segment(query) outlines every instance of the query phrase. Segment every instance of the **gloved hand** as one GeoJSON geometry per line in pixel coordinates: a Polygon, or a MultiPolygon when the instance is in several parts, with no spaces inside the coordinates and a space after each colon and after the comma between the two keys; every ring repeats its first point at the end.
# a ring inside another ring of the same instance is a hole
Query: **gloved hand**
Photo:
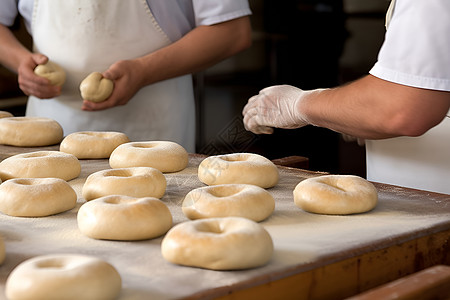
{"type": "Polygon", "coordinates": [[[269,134],[273,133],[273,127],[289,129],[298,128],[308,125],[307,119],[299,110],[299,103],[309,94],[315,91],[304,91],[298,88],[288,85],[279,85],[266,88],[260,91],[258,95],[251,97],[243,110],[244,122],[245,129],[257,134],[269,134]]]}

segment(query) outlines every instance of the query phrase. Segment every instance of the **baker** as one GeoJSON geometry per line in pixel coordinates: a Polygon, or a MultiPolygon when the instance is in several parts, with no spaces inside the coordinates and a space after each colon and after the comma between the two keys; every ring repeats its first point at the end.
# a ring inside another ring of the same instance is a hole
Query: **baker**
{"type": "Polygon", "coordinates": [[[251,12],[247,0],[223,1],[136,1],[71,0],[67,1],[4,0],[0,5],[0,62],[18,73],[20,87],[29,97],[26,112],[28,116],[44,116],[58,121],[62,126],[66,135],[74,132],[91,130],[124,132],[132,141],[149,140],[169,140],[179,143],[190,152],[195,152],[195,109],[191,74],[239,52],[249,46],[251,29],[248,16],[251,12]],[[91,72],[101,72],[104,77],[113,81],[114,87],[111,97],[99,103],[81,99],[79,85],[91,72]],[[50,60],[65,69],[66,79],[63,86],[52,86],[48,80],[33,73],[33,68],[50,60]],[[18,13],[23,16],[28,30],[33,38],[33,52],[29,51],[16,40],[7,27],[12,25],[18,13]]]}
{"type": "Polygon", "coordinates": [[[450,194],[450,112],[450,17],[450,1],[438,0],[434,2],[397,0],[391,3],[387,18],[387,33],[376,63],[368,75],[347,85],[329,89],[321,89],[305,91],[292,86],[285,85],[268,87],[249,100],[243,111],[245,128],[255,133],[271,133],[273,127],[282,128],[299,128],[309,124],[326,128],[361,139],[366,140],[367,158],[367,180],[450,194]]]}

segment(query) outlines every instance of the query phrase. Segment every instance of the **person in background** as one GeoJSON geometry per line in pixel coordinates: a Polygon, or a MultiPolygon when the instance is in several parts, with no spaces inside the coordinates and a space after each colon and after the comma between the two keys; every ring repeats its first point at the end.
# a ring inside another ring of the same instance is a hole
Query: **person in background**
{"type": "Polygon", "coordinates": [[[179,1],[65,0],[5,0],[0,3],[0,63],[17,73],[20,88],[29,97],[25,115],[51,118],[61,123],[65,134],[85,130],[118,131],[126,133],[132,141],[145,140],[170,140],[181,144],[190,152],[195,152],[195,106],[191,74],[206,68],[251,46],[251,25],[248,17],[251,13],[247,0],[210,1],[192,0],[179,1]],[[81,99],[79,85],[86,76],[95,70],[114,82],[114,91],[105,102],[96,103],[81,99]],[[48,59],[64,67],[68,78],[62,88],[50,85],[48,80],[37,76],[32,72],[36,66],[47,62],[48,59]],[[33,41],[33,51],[28,50],[14,37],[8,27],[12,25],[18,14],[22,16],[33,41]]]}
{"type": "Polygon", "coordinates": [[[410,1],[398,0],[390,4],[386,20],[387,32],[376,63],[367,75],[351,83],[333,88],[309,90],[303,90],[287,85],[273,86],[261,90],[258,95],[251,97],[243,110],[245,128],[257,134],[270,134],[274,128],[298,128],[308,125],[324,127],[366,141],[367,179],[372,181],[443,193],[450,194],[450,33],[450,1],[438,0],[430,2],[416,0],[410,1]]]}

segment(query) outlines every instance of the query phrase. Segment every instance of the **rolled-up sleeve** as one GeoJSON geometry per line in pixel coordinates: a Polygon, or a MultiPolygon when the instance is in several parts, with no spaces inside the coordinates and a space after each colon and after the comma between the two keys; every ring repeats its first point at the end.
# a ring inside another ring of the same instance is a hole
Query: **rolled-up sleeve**
{"type": "Polygon", "coordinates": [[[196,26],[203,25],[211,25],[219,23],[252,14],[247,0],[210,0],[206,1],[202,0],[194,0],[193,5],[195,16],[195,20],[196,26]]]}
{"type": "Polygon", "coordinates": [[[12,26],[18,13],[18,5],[16,0],[1,0],[0,3],[0,23],[6,26],[12,26]]]}
{"type": "Polygon", "coordinates": [[[450,91],[450,1],[444,0],[423,1],[419,0],[397,0],[392,19],[386,34],[385,40],[378,57],[378,61],[369,73],[385,80],[405,85],[428,89],[450,91]]]}

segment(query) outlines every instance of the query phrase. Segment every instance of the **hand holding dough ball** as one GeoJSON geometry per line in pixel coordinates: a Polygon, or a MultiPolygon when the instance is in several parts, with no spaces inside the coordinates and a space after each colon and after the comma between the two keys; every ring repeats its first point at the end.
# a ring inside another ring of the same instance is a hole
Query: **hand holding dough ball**
{"type": "Polygon", "coordinates": [[[54,62],[49,61],[45,64],[42,64],[37,66],[34,70],[35,74],[41,77],[47,78],[50,82],[51,85],[58,86],[62,86],[64,83],[66,78],[66,74],[63,68],[54,62]]]}
{"type": "Polygon", "coordinates": [[[121,144],[129,142],[129,138],[124,133],[118,132],[85,131],[79,132],[72,133],[65,137],[60,144],[60,151],[74,155],[79,159],[96,159],[109,158],[113,150],[121,144]]]}
{"type": "Polygon", "coordinates": [[[78,177],[81,171],[81,166],[79,160],[74,155],[65,153],[58,151],[37,151],[33,152],[18,154],[7,158],[0,162],[0,177],[3,181],[14,178],[50,178],[48,177],[60,178],[67,181],[78,177]]]}
{"type": "Polygon", "coordinates": [[[145,141],[143,142],[132,142],[123,144],[117,147],[110,156],[109,163],[112,168],[143,167],[150,167],[155,168],[164,173],[169,172],[175,172],[183,170],[188,164],[188,153],[182,146],[174,142],[168,141],[145,141]]]}
{"type": "Polygon", "coordinates": [[[278,183],[279,177],[278,169],[272,161],[260,155],[251,153],[234,153],[232,154],[218,155],[205,158],[200,164],[198,170],[199,180],[208,185],[229,184],[251,184],[259,186],[263,188],[269,188],[274,186],[278,183]]]}
{"type": "Polygon", "coordinates": [[[377,191],[373,184],[361,177],[352,175],[324,175],[303,180],[294,188],[294,201],[296,205],[305,211],[320,214],[343,215],[359,213],[363,213],[371,210],[376,206],[378,199],[377,191]]]}
{"type": "Polygon", "coordinates": [[[3,118],[0,118],[0,144],[22,147],[35,147],[52,145],[60,143],[63,138],[63,130],[60,124],[53,119],[40,117],[7,117],[3,118]]]}
{"type": "Polygon", "coordinates": [[[269,192],[262,188],[254,185],[240,184],[226,184],[203,187],[195,189],[189,192],[185,197],[182,204],[182,211],[191,220],[195,219],[217,217],[229,217],[231,216],[247,218],[257,222],[262,221],[272,214],[276,205],[273,197],[269,192]]]}
{"type": "Polygon", "coordinates": [[[86,77],[80,84],[80,90],[82,98],[89,101],[94,102],[101,102],[106,100],[111,94],[114,88],[114,84],[112,80],[103,77],[101,73],[97,72],[93,72],[86,77]]]}
{"type": "Polygon", "coordinates": [[[73,189],[66,181],[58,178],[19,178],[8,180],[0,185],[0,211],[10,216],[23,217],[42,217],[57,214],[71,209],[76,206],[77,198],[76,192],[73,189]]]}
{"type": "Polygon", "coordinates": [[[150,197],[138,198],[126,196],[112,195],[93,200],[82,205],[79,210],[77,216],[78,226],[81,232],[88,237],[96,239],[119,240],[139,240],[156,238],[167,232],[172,227],[172,216],[167,206],[159,199],[150,197]]]}
{"type": "Polygon", "coordinates": [[[177,264],[215,270],[233,270],[253,268],[261,266],[267,263],[271,258],[273,251],[273,242],[271,237],[263,226],[249,219],[237,217],[227,217],[225,218],[210,218],[180,223],[169,230],[163,239],[161,247],[163,257],[168,261],[177,264]]]}
{"type": "Polygon", "coordinates": [[[86,300],[100,300],[115,299],[119,296],[122,286],[122,279],[116,269],[110,264],[98,258],[91,256],[68,254],[53,254],[39,256],[29,259],[21,263],[11,272],[6,281],[5,290],[8,299],[24,299],[43,300],[56,299],[77,300],[81,299],[86,300]]]}
{"type": "Polygon", "coordinates": [[[105,196],[112,195],[123,195],[135,197],[152,197],[159,198],[163,197],[167,185],[165,176],[157,169],[149,167],[136,167],[132,168],[123,168],[102,170],[91,174],[87,178],[82,189],[82,195],[85,200],[88,201],[105,196]]]}

